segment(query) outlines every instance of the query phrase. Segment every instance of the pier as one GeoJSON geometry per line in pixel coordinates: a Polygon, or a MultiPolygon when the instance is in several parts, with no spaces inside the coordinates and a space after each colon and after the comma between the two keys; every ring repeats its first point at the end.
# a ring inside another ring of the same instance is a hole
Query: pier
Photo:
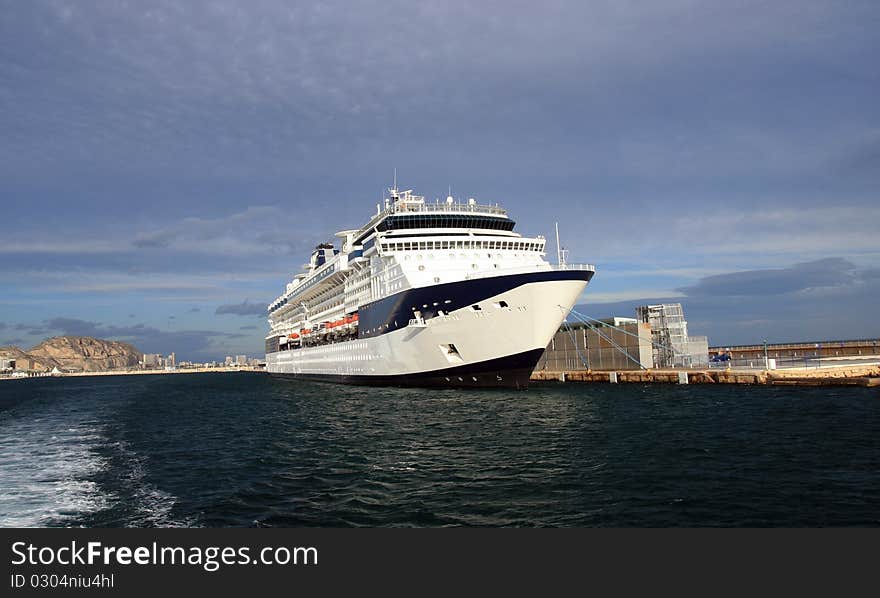
{"type": "Polygon", "coordinates": [[[727,369],[657,369],[635,370],[575,370],[567,371],[535,370],[531,376],[532,381],[578,382],[582,383],[693,384],[732,384],[800,386],[845,386],[880,387],[880,362],[860,364],[833,365],[816,368],[791,368],[783,370],[727,369]]]}

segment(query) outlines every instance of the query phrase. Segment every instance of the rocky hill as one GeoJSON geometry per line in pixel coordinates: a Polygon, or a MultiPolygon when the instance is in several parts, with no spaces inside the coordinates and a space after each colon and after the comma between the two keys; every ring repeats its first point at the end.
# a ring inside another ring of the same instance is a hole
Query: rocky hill
{"type": "Polygon", "coordinates": [[[16,346],[5,346],[0,348],[0,358],[15,360],[16,364],[16,369],[21,370],[49,371],[56,367],[61,368],[60,364],[52,359],[40,358],[33,356],[16,346]]]}
{"type": "Polygon", "coordinates": [[[135,367],[142,358],[142,353],[132,345],[128,343],[98,339],[90,337],[67,336],[49,338],[26,352],[16,347],[0,348],[0,355],[12,359],[16,359],[16,369],[51,370],[54,366],[63,371],[103,371],[135,367]]]}

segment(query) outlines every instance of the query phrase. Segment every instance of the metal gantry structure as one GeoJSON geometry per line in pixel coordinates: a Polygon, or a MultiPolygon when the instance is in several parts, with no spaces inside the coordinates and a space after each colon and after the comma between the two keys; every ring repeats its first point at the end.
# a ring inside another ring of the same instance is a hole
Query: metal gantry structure
{"type": "MultiPolygon", "coordinates": [[[[673,357],[673,363],[678,362],[683,363],[687,361],[687,354],[683,352],[677,347],[668,342],[663,342],[654,338],[648,339],[627,330],[623,327],[606,322],[581,313],[572,308],[566,314],[563,326],[571,336],[573,345],[584,366],[588,369],[593,369],[587,357],[582,354],[574,337],[573,329],[569,322],[569,316],[573,316],[577,322],[595,333],[617,351],[624,355],[626,359],[637,365],[639,369],[648,369],[642,362],[634,358],[628,350],[603,331],[603,329],[610,328],[620,333],[636,339],[641,342],[646,341],[650,343],[654,354],[667,354],[673,357]]],[[[662,366],[666,368],[675,366],[662,366]]]]}

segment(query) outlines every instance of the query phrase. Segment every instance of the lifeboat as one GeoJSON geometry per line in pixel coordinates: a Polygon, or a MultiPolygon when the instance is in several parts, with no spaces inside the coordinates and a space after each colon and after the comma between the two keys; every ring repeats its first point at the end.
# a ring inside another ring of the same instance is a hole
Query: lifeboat
{"type": "Polygon", "coordinates": [[[288,335],[289,339],[295,339],[299,338],[299,334],[294,332],[288,335]]]}

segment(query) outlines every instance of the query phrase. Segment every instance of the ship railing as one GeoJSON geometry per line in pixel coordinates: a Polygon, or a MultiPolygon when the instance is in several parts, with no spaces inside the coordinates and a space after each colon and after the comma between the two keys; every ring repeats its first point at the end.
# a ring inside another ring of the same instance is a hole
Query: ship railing
{"type": "Polygon", "coordinates": [[[583,263],[585,264],[550,264],[551,269],[555,271],[566,270],[580,270],[591,271],[595,272],[595,265],[589,264],[583,263]]]}
{"type": "Polygon", "coordinates": [[[487,213],[499,215],[507,215],[506,209],[496,206],[478,204],[456,203],[451,204],[438,202],[439,203],[416,203],[406,203],[398,204],[389,209],[389,213],[428,212],[444,212],[457,213],[461,212],[478,213],[487,213]]]}
{"type": "Polygon", "coordinates": [[[359,237],[366,231],[370,230],[380,221],[387,216],[392,214],[407,213],[432,212],[459,213],[475,213],[490,214],[506,216],[507,210],[498,206],[483,205],[479,204],[457,203],[450,204],[438,202],[436,203],[408,203],[393,205],[383,210],[379,213],[373,216],[368,223],[358,230],[355,237],[359,237]]]}
{"type": "Polygon", "coordinates": [[[543,264],[538,266],[532,265],[498,269],[476,271],[470,273],[465,276],[466,280],[525,273],[553,271],[590,271],[595,272],[595,266],[591,264],[543,264]]]}

